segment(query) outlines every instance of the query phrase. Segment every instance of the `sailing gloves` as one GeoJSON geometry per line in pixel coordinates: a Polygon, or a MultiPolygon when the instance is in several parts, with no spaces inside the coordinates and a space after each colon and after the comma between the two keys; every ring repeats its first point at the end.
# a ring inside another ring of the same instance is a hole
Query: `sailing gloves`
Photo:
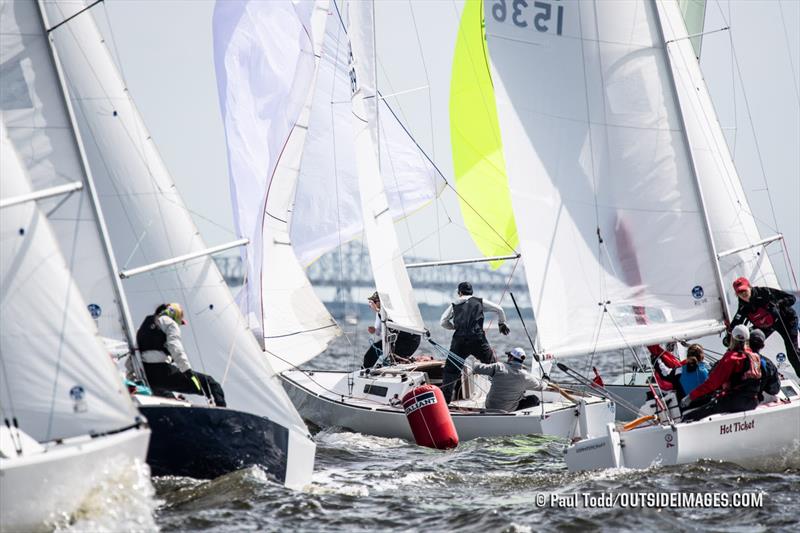
{"type": "Polygon", "coordinates": [[[680,406],[681,410],[686,410],[684,409],[688,408],[692,401],[691,397],[687,394],[680,402],[680,406]]]}
{"type": "Polygon", "coordinates": [[[184,376],[191,381],[195,386],[198,393],[203,393],[200,383],[199,379],[194,375],[193,371],[190,369],[182,373],[184,376]]]}
{"type": "Polygon", "coordinates": [[[500,323],[499,325],[499,329],[500,333],[504,335],[508,335],[510,332],[510,330],[508,326],[504,323],[500,323]]]}

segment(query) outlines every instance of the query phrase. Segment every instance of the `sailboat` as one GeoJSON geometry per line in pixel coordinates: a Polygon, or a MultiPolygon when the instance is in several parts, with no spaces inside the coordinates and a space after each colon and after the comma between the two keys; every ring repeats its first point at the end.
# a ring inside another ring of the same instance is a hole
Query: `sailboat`
{"type": "Polygon", "coordinates": [[[0,334],[0,408],[3,420],[0,435],[0,526],[4,531],[37,530],[53,526],[57,520],[75,512],[94,488],[102,482],[108,465],[121,467],[144,462],[150,434],[146,421],[137,412],[99,336],[46,217],[37,205],[37,201],[64,196],[81,189],[76,184],[33,190],[4,126],[0,123],[0,226],[0,272],[2,327],[0,334]]]}
{"type": "MultiPolygon", "coordinates": [[[[740,211],[747,205],[699,69],[677,2],[656,0],[631,5],[606,2],[561,3],[541,17],[530,11],[530,22],[497,9],[487,12],[487,40],[503,139],[514,139],[504,145],[523,255],[542,259],[525,263],[528,283],[535,295],[537,323],[541,347],[559,358],[713,335],[723,329],[728,312],[729,284],[737,275],[747,275],[758,284],[776,285],[774,273],[754,225],[740,211]],[[518,68],[523,58],[529,68],[518,68]]],[[[664,421],[626,431],[607,424],[606,434],[576,443],[568,449],[566,460],[570,469],[677,464],[704,458],[723,459],[750,464],[779,457],[796,447],[800,431],[800,397],[795,382],[785,381],[779,398],[750,412],[715,415],[694,423],[681,423],[665,412],[664,421]],[[762,444],[768,433],[769,450],[762,444]]]]}
{"type": "MultiPolygon", "coordinates": [[[[304,418],[321,427],[338,426],[367,434],[412,439],[412,435],[399,401],[406,393],[441,373],[441,360],[422,365],[394,366],[372,372],[327,372],[298,370],[299,365],[322,352],[339,330],[313,292],[293,252],[288,225],[316,227],[317,216],[301,217],[293,209],[292,194],[299,186],[296,179],[305,172],[310,179],[322,179],[307,167],[319,168],[327,158],[320,154],[320,140],[333,129],[336,142],[351,143],[340,151],[334,144],[334,175],[344,169],[358,185],[356,198],[369,251],[369,260],[381,299],[386,328],[427,336],[392,224],[394,218],[379,162],[379,152],[384,153],[383,143],[403,148],[393,161],[395,167],[418,169],[407,177],[429,182],[432,163],[424,157],[375,91],[371,3],[350,4],[349,43],[336,2],[331,4],[323,21],[325,40],[309,42],[298,51],[290,38],[273,44],[283,53],[268,56],[286,61],[287,65],[267,63],[272,72],[295,72],[295,78],[287,91],[266,79],[248,87],[237,67],[243,63],[241,50],[252,52],[252,43],[236,43],[241,48],[225,49],[231,60],[218,60],[218,79],[223,80],[220,93],[226,125],[232,185],[240,234],[261,242],[262,251],[254,257],[250,247],[244,258],[250,278],[241,295],[244,311],[257,320],[252,330],[264,332],[261,342],[274,367],[280,368],[290,394],[304,418]],[[269,87],[285,99],[267,98],[261,93],[269,87]],[[254,204],[252,187],[264,192],[254,204]],[[387,113],[384,121],[377,123],[378,108],[387,113]],[[259,156],[263,153],[279,154],[271,160],[259,156]],[[296,105],[294,115],[283,102],[296,105]],[[342,103],[349,102],[351,107],[341,112],[342,103]],[[310,66],[315,57],[316,73],[310,66]],[[269,104],[272,114],[263,111],[269,104]]],[[[513,413],[488,413],[480,409],[480,399],[467,399],[459,406],[476,408],[452,415],[461,440],[491,435],[542,433],[570,438],[591,435],[614,417],[614,403],[597,397],[566,398],[547,391],[542,407],[513,413]]],[[[311,2],[282,8],[271,2],[273,24],[285,26],[310,11],[311,2]],[[283,22],[276,14],[285,8],[283,22]]],[[[265,22],[262,36],[276,35],[265,22]]],[[[341,216],[348,220],[354,212],[349,209],[341,216]]],[[[315,33],[320,26],[305,22],[315,33]]]]}
{"type": "MultiPolygon", "coordinates": [[[[111,337],[126,340],[131,357],[137,362],[133,316],[142,317],[151,314],[161,302],[181,301],[190,324],[182,340],[194,368],[215,376],[225,389],[229,408],[218,408],[201,397],[185,399],[135,395],[140,411],[148,417],[154,435],[147,458],[154,475],[184,475],[201,478],[213,477],[254,464],[259,465],[286,487],[300,488],[309,483],[314,461],[315,446],[305,426],[265,360],[210,255],[246,243],[242,240],[209,248],[203,242],[164,165],[98,31],[92,13],[101,5],[65,1],[40,3],[14,2],[5,7],[10,19],[17,20],[33,64],[58,71],[58,78],[19,79],[51,92],[60,89],[67,98],[84,161],[91,170],[91,186],[98,202],[92,206],[104,221],[104,247],[117,291],[109,290],[107,305],[89,306],[100,320],[113,313],[123,318],[116,326],[123,333],[111,337]],[[52,58],[32,55],[49,41],[52,45],[52,58]]],[[[16,60],[25,65],[25,56],[16,60]]],[[[138,379],[147,380],[140,371],[138,379]]]]}

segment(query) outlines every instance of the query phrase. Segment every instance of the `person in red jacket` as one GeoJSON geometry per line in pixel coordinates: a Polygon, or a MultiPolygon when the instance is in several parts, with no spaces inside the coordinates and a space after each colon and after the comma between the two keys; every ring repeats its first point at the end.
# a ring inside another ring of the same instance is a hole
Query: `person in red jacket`
{"type": "Polygon", "coordinates": [[[656,380],[659,387],[662,391],[670,391],[674,388],[669,376],[673,369],[680,367],[683,363],[668,349],[663,349],[658,345],[651,345],[647,347],[651,355],[651,362],[656,380]]]}
{"type": "Polygon", "coordinates": [[[760,390],[761,372],[760,357],[748,348],[749,330],[745,325],[738,325],[733,330],[729,349],[714,367],[706,380],[682,400],[680,405],[683,410],[689,408],[692,404],[696,405],[697,401],[714,393],[716,394],[708,403],[684,415],[683,421],[698,420],[714,413],[731,413],[752,410],[759,404],[758,395],[760,390]]]}

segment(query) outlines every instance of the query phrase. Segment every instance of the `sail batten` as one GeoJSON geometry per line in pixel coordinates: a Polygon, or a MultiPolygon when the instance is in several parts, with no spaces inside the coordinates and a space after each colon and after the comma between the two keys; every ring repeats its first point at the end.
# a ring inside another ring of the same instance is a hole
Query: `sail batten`
{"type": "Polygon", "coordinates": [[[700,331],[717,331],[722,323],[721,299],[702,203],[692,169],[693,163],[665,52],[654,3],[647,1],[613,1],[552,3],[549,18],[534,9],[523,10],[516,18],[485,3],[487,41],[513,206],[542,349],[555,354],[611,350],[700,331]]]}

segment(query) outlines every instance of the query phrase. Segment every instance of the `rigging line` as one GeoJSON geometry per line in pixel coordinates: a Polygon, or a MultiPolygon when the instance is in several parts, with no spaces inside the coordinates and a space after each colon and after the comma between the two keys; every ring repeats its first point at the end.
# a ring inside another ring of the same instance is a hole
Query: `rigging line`
{"type": "Polygon", "coordinates": [[[791,46],[789,40],[788,32],[787,28],[781,0],[776,0],[780,11],[784,37],[788,54],[788,59],[790,66],[792,77],[793,85],[798,102],[800,106],[800,91],[798,88],[797,77],[794,64],[791,53],[790,54],[791,46]]]}
{"type": "Polygon", "coordinates": [[[116,64],[125,87],[129,86],[128,85],[124,70],[122,59],[116,42],[115,33],[111,22],[111,18],[109,14],[107,5],[103,1],[103,7],[102,11],[105,17],[108,30],[111,37],[111,42],[113,51],[116,56],[116,64]]]}
{"type": "MultiPolygon", "coordinates": [[[[96,1],[80,10],[67,18],[58,23],[50,28],[45,28],[45,32],[48,34],[52,32],[56,29],[65,24],[85,12],[89,10],[98,4],[105,0],[96,0],[96,1]]],[[[60,6],[57,6],[60,13],[61,11],[60,6]]]]}

